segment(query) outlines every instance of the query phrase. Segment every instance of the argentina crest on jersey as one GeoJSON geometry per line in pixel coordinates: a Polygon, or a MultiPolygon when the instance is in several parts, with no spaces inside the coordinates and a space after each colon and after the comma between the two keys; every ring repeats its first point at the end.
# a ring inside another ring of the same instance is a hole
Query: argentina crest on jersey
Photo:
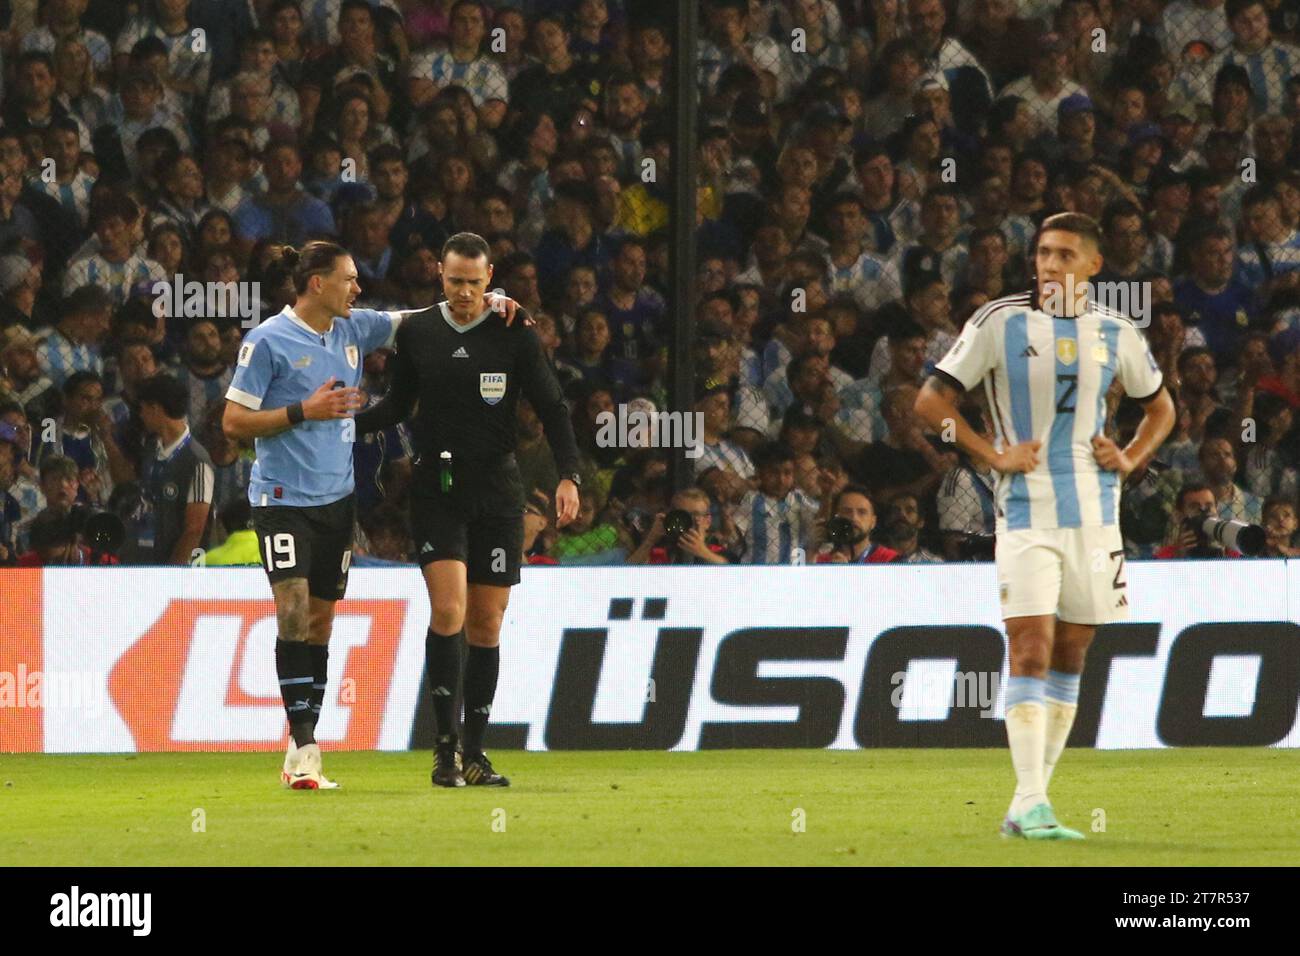
{"type": "Polygon", "coordinates": [[[484,372],[479,375],[479,389],[481,398],[489,405],[494,405],[500,402],[505,395],[506,391],[507,373],[499,372],[484,372]]]}
{"type": "Polygon", "coordinates": [[[359,352],[359,346],[352,344],[345,346],[345,356],[348,363],[349,367],[355,370],[358,366],[360,357],[359,352]]]}

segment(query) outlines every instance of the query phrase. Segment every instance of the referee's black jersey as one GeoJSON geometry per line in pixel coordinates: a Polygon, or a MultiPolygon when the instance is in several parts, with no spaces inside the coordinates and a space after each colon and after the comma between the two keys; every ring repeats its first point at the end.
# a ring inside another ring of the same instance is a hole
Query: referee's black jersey
{"type": "MultiPolygon", "coordinates": [[[[148,446],[144,463],[142,488],[149,512],[138,542],[141,560],[147,563],[167,564],[185,526],[185,513],[188,506],[195,503],[213,504],[215,473],[209,454],[190,434],[188,430],[172,448],[160,448],[156,439],[148,446]]],[[[198,547],[206,547],[214,516],[210,508],[198,547]]]]}
{"type": "Polygon", "coordinates": [[[490,309],[462,327],[453,320],[444,301],[434,308],[408,315],[397,329],[390,388],[385,400],[357,415],[356,430],[362,434],[406,420],[418,399],[419,409],[411,423],[414,446],[423,464],[436,464],[441,452],[449,450],[455,462],[492,462],[514,453],[518,443],[516,409],[520,393],[527,397],[540,418],[561,476],[578,470],[578,448],[558,379],[535,333],[523,324],[528,314],[520,308],[512,326],[490,309]]]}

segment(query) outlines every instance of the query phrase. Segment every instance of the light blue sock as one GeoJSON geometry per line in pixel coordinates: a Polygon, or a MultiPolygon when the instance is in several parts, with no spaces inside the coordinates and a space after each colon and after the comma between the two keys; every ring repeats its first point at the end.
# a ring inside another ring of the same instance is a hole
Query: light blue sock
{"type": "Polygon", "coordinates": [[[1009,710],[1018,704],[1030,702],[1043,703],[1045,698],[1045,686],[1047,682],[1042,678],[1023,676],[1010,676],[1007,683],[1004,700],[1005,709],[1009,710]]]}
{"type": "Polygon", "coordinates": [[[1046,681],[1045,694],[1047,700],[1067,705],[1077,705],[1081,675],[1049,670],[1046,681]]]}

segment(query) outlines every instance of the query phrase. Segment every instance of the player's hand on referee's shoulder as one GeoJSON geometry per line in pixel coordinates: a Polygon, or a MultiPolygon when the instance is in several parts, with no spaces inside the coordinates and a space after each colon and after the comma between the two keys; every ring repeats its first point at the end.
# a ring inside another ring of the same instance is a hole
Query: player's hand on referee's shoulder
{"type": "Polygon", "coordinates": [[[993,467],[1000,472],[1007,473],[1018,473],[1034,471],[1039,462],[1038,454],[1042,441],[1032,440],[1017,444],[997,454],[992,463],[993,467]]]}
{"type": "Polygon", "coordinates": [[[306,420],[329,420],[350,417],[352,413],[362,407],[364,400],[360,389],[355,387],[336,387],[337,378],[332,377],[301,403],[306,420]]]}

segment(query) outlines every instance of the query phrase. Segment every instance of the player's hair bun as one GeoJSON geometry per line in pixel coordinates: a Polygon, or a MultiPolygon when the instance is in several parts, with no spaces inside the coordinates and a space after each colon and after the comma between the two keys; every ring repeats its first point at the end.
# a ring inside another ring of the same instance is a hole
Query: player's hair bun
{"type": "Polygon", "coordinates": [[[287,271],[291,272],[298,266],[300,259],[301,253],[291,246],[286,246],[281,250],[280,261],[287,271]]]}

